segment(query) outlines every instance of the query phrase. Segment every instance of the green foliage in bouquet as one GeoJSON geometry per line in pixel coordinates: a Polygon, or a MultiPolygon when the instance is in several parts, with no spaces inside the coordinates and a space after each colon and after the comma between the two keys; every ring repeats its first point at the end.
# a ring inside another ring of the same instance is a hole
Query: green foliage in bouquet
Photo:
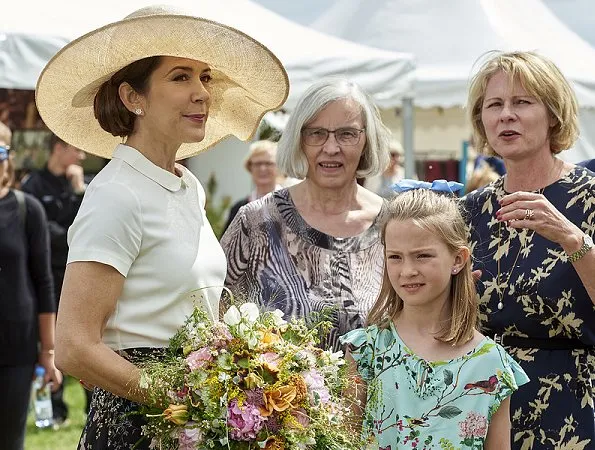
{"type": "Polygon", "coordinates": [[[281,310],[261,312],[254,303],[245,303],[238,306],[231,306],[224,315],[222,322],[213,322],[197,307],[171,341],[166,357],[141,364],[143,371],[141,386],[149,391],[154,404],[167,405],[164,409],[143,410],[149,423],[143,427],[143,433],[151,442],[152,448],[191,450],[215,449],[242,450],[256,449],[275,450],[354,450],[361,447],[360,435],[351,426],[350,400],[343,395],[348,382],[346,365],[341,352],[334,353],[316,346],[322,333],[330,324],[326,321],[284,320],[281,310]]]}

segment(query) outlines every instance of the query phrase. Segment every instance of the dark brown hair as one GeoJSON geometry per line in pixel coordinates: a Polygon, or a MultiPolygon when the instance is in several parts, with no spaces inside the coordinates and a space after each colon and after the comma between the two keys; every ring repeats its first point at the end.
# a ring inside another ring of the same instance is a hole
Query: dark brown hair
{"type": "Polygon", "coordinates": [[[133,132],[136,115],[127,109],[121,100],[119,94],[119,87],[121,83],[126,82],[139,94],[146,94],[149,83],[149,78],[161,62],[161,56],[153,56],[136,61],[123,68],[114,74],[109,80],[102,84],[97,93],[94,100],[94,114],[100,125],[104,130],[115,136],[127,137],[133,132]]]}

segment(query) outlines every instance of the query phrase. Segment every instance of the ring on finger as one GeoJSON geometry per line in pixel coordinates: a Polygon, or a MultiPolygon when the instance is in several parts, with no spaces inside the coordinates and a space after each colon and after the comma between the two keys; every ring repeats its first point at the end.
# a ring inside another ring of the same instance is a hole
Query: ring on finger
{"type": "Polygon", "coordinates": [[[531,220],[534,216],[534,211],[531,209],[526,209],[525,212],[524,220],[531,220]]]}

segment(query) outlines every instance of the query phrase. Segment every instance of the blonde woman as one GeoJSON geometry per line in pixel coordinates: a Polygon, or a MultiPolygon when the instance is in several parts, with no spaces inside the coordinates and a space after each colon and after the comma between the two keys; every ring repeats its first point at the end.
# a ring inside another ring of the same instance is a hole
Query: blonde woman
{"type": "Polygon", "coordinates": [[[250,174],[254,188],[248,197],[241,199],[232,206],[225,226],[224,231],[227,229],[237,214],[240,208],[248,203],[258,199],[271,192],[282,187],[278,182],[280,177],[277,168],[276,162],[277,144],[274,142],[266,140],[253,142],[250,146],[249,151],[244,161],[244,167],[250,174]]]}
{"type": "Polygon", "coordinates": [[[478,289],[480,314],[486,333],[505,346],[533,381],[511,399],[513,449],[591,448],[595,446],[593,375],[595,370],[595,251],[592,238],[595,234],[595,175],[584,168],[563,161],[557,155],[572,146],[578,135],[577,104],[572,88],[558,68],[547,59],[532,52],[490,53],[471,82],[468,107],[478,150],[501,157],[506,167],[506,175],[467,196],[466,201],[474,260],[482,274],[478,289]]]}

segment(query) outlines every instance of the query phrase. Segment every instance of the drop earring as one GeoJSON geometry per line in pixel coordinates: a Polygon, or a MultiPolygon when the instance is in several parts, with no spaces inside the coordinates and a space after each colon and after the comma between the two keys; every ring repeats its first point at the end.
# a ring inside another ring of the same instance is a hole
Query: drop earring
{"type": "Polygon", "coordinates": [[[141,108],[137,108],[134,110],[134,114],[138,115],[136,116],[141,116],[143,114],[143,110],[141,108]]]}

